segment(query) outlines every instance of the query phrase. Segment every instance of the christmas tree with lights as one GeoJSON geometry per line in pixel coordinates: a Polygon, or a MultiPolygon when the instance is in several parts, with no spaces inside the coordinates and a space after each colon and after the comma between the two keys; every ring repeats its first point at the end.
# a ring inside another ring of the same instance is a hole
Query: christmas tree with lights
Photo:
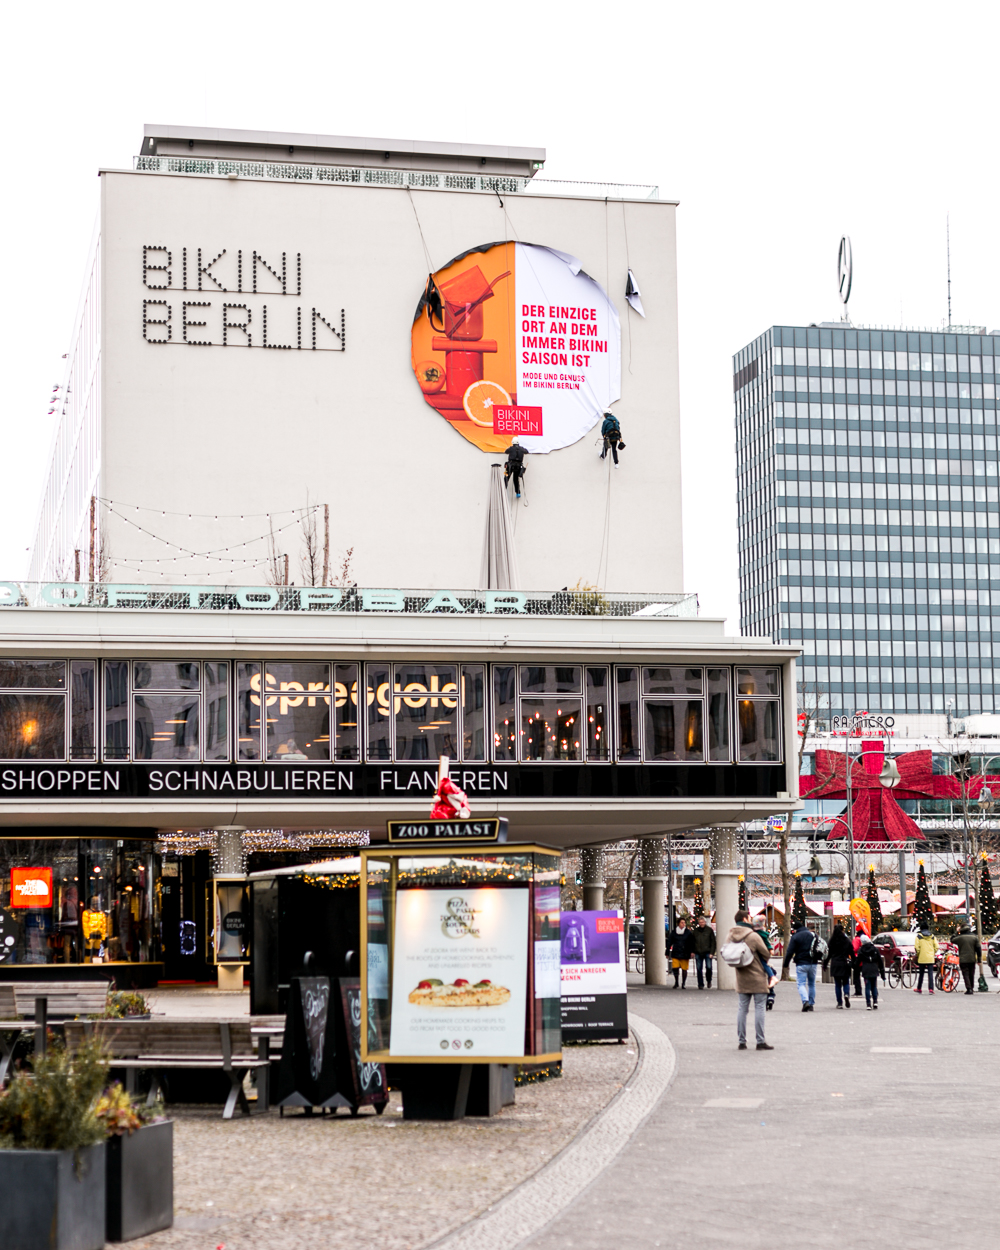
{"type": "Polygon", "coordinates": [[[800,873],[796,870],[795,877],[795,892],[791,918],[793,930],[806,922],[807,910],[803,893],[800,873]]]}
{"type": "Polygon", "coordinates": [[[982,854],[979,890],[981,922],[984,936],[992,936],[1000,927],[1000,914],[993,891],[991,876],[988,866],[987,856],[984,851],[982,854]]]}
{"type": "Polygon", "coordinates": [[[932,911],[923,862],[921,859],[918,863],[918,871],[914,907],[917,923],[920,928],[930,928],[932,921],[932,911]]]}
{"type": "Polygon", "coordinates": [[[693,918],[696,920],[701,916],[706,914],[705,910],[703,890],[701,879],[695,877],[694,882],[693,918]]]}
{"type": "Polygon", "coordinates": [[[874,865],[870,864],[869,869],[868,883],[866,897],[871,913],[871,925],[872,935],[878,932],[882,925],[883,921],[875,875],[874,865]]]}
{"type": "Polygon", "coordinates": [[[741,873],[739,878],[738,895],[738,910],[747,910],[747,891],[745,879],[741,873]]]}

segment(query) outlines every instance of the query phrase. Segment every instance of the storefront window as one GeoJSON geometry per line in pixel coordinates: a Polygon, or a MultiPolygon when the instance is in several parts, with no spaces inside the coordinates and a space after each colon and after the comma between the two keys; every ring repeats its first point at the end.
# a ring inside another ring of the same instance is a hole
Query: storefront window
{"type": "Polygon", "coordinates": [[[128,661],[105,661],[103,666],[104,672],[104,758],[108,761],[129,759],[129,702],[128,661]]]}
{"type": "Polygon", "coordinates": [[[730,670],[726,668],[706,670],[708,713],[707,719],[708,735],[709,760],[729,762],[732,758],[730,742],[730,670]]]}
{"type": "Polygon", "coordinates": [[[486,689],[485,664],[462,665],[462,711],[463,761],[484,761],[486,757],[486,718],[485,697],[486,689]]]}
{"type": "Polygon", "coordinates": [[[5,914],[0,964],[74,964],[84,962],[138,962],[158,959],[158,914],[154,878],[153,842],[149,840],[83,839],[0,839],[0,910],[5,914]]]}
{"type": "Polygon", "coordinates": [[[739,726],[740,760],[744,762],[775,762],[781,759],[779,700],[757,699],[740,699],[739,704],[739,726]]]}
{"type": "Polygon", "coordinates": [[[199,700],[198,693],[136,695],[133,704],[133,728],[134,758],[138,760],[199,760],[199,700]]]}
{"type": "Polygon", "coordinates": [[[562,760],[577,761],[583,759],[582,740],[583,723],[581,701],[569,698],[521,698],[520,709],[522,759],[526,761],[551,761],[562,760]]]}
{"type": "Polygon", "coordinates": [[[407,664],[394,666],[394,685],[395,751],[395,758],[402,761],[436,759],[443,754],[454,760],[459,758],[458,719],[459,715],[458,672],[456,665],[434,665],[407,664]]]}
{"type": "Polygon", "coordinates": [[[209,662],[204,664],[204,758],[209,761],[230,759],[228,730],[229,710],[228,675],[228,662],[209,662]]]}
{"type": "Polygon", "coordinates": [[[534,666],[526,665],[521,667],[521,693],[560,693],[577,694],[582,693],[581,680],[581,666],[534,666]]]}
{"type": "Polygon", "coordinates": [[[64,689],[66,682],[66,665],[64,661],[0,659],[0,688],[23,689],[64,689]]]}
{"type": "Polygon", "coordinates": [[[494,717],[494,747],[493,758],[497,761],[513,761],[517,759],[516,667],[512,666],[493,666],[494,717]]]}
{"type": "Polygon", "coordinates": [[[649,761],[683,762],[700,762],[703,758],[702,700],[689,700],[645,699],[644,704],[645,757],[649,761]]]}
{"type": "Polygon", "coordinates": [[[609,760],[610,738],[609,734],[610,711],[609,670],[605,668],[586,668],[587,701],[587,758],[591,761],[605,761],[609,760]]]}
{"type": "Polygon", "coordinates": [[[330,665],[325,663],[268,663],[265,667],[264,685],[266,713],[267,759],[288,763],[309,760],[327,760],[331,759],[330,718],[330,665]]]}

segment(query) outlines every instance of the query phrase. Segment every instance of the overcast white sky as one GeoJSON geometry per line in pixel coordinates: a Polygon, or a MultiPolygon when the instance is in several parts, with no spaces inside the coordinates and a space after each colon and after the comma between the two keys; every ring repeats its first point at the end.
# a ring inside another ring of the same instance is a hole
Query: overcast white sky
{"type": "Polygon", "coordinates": [[[945,215],[951,211],[953,322],[1000,327],[996,80],[1000,31],[997,4],[616,3],[405,4],[158,4],[57,2],[8,10],[0,101],[7,122],[0,207],[5,227],[0,516],[0,577],[24,576],[55,419],[46,416],[52,385],[60,380],[96,209],[98,167],[128,167],[147,122],[545,146],[547,177],[657,183],[664,198],[678,198],[686,588],[700,592],[703,613],[727,615],[738,632],[731,354],[769,325],[836,319],[835,258],[841,234],[852,236],[855,267],[852,319],[855,323],[939,327],[946,315],[945,215]]]}

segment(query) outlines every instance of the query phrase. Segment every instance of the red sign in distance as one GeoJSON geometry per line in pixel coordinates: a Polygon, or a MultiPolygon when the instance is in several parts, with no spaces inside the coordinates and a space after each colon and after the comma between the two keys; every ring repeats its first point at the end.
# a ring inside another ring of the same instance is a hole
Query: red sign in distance
{"type": "Polygon", "coordinates": [[[53,903],[52,890],[52,869],[47,867],[30,868],[20,867],[11,867],[11,897],[10,904],[11,908],[40,907],[51,908],[53,903]]]}
{"type": "Polygon", "coordinates": [[[624,931],[624,922],[623,918],[607,917],[598,917],[595,923],[597,933],[616,933],[624,931]]]}
{"type": "Polygon", "coordinates": [[[493,418],[493,433],[505,435],[543,435],[542,406],[514,406],[494,405],[492,410],[493,418]]]}

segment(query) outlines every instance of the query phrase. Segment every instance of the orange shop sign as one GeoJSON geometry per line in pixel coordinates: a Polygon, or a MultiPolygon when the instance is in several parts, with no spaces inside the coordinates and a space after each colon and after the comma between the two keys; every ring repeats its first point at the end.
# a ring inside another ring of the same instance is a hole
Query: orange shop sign
{"type": "Polygon", "coordinates": [[[11,867],[11,907],[51,907],[53,902],[52,889],[52,869],[47,867],[30,868],[22,867],[11,867]]]}

